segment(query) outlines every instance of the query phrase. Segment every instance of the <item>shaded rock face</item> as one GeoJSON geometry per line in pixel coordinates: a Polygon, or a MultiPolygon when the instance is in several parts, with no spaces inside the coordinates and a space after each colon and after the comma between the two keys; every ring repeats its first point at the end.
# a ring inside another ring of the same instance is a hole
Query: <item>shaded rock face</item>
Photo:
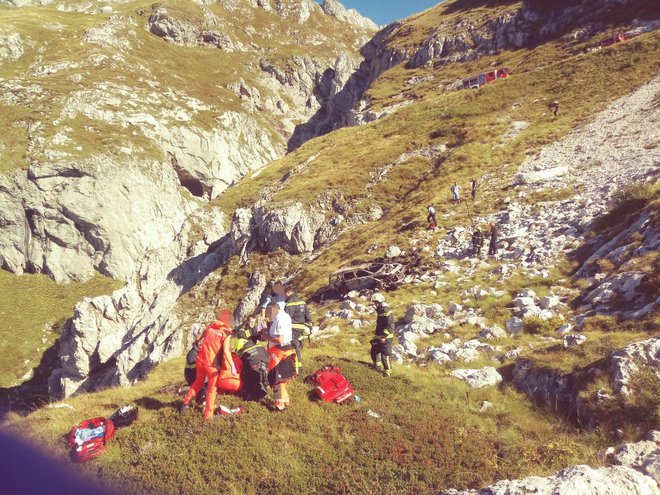
{"type": "MultiPolygon", "coordinates": [[[[189,217],[173,241],[163,248],[148,252],[137,267],[126,286],[110,295],[87,299],[76,305],[73,318],[68,322],[60,340],[60,367],[54,370],[48,382],[51,396],[60,397],[113,385],[129,385],[140,379],[156,364],[172,356],[180,355],[186,348],[185,333],[181,330],[182,319],[174,310],[179,297],[201,282],[235,254],[247,259],[250,252],[257,250],[269,252],[281,249],[293,254],[307,253],[314,249],[314,238],[325,218],[314,209],[304,207],[299,203],[270,207],[259,203],[251,209],[240,209],[235,212],[231,224],[221,228],[225,221],[212,211],[199,210],[189,217]],[[201,229],[215,234],[204,239],[206,251],[190,233],[201,229]]],[[[237,320],[243,320],[258,304],[266,284],[266,277],[257,271],[252,274],[246,296],[235,312],[237,320]]]]}
{"type": "Polygon", "coordinates": [[[576,494],[621,495],[654,495],[659,493],[657,471],[660,454],[660,446],[657,440],[658,432],[652,432],[646,440],[621,446],[617,448],[612,447],[607,450],[606,467],[594,468],[584,465],[564,468],[555,474],[547,477],[532,476],[518,480],[502,480],[480,490],[459,490],[453,489],[441,491],[436,495],[527,495],[533,493],[537,495],[576,494]]]}
{"type": "Polygon", "coordinates": [[[34,163],[27,172],[18,170],[12,177],[0,176],[0,223],[3,227],[0,237],[0,266],[16,273],[30,272],[45,273],[58,282],[81,281],[87,280],[97,271],[115,278],[127,280],[145,251],[162,247],[172,240],[184,221],[186,214],[192,211],[193,207],[180,196],[177,178],[171,170],[164,169],[157,163],[126,163],[119,167],[110,157],[81,163],[64,162],[47,164],[34,163]]]}
{"type": "MultiPolygon", "coordinates": [[[[190,236],[193,226],[202,227],[217,224],[213,214],[201,214],[190,217],[175,238],[165,248],[149,251],[136,268],[126,286],[111,295],[85,299],[74,307],[74,317],[67,322],[60,341],[60,367],[53,371],[49,380],[49,391],[53,397],[65,397],[81,391],[89,391],[113,385],[129,385],[139,379],[155,365],[169,357],[182,354],[187,344],[180,326],[182,322],[172,310],[179,297],[217,268],[228,257],[223,251],[193,256],[188,255],[192,245],[190,236]]],[[[219,239],[208,239],[211,244],[219,239]]],[[[226,229],[217,235],[226,235],[226,229]]]]}

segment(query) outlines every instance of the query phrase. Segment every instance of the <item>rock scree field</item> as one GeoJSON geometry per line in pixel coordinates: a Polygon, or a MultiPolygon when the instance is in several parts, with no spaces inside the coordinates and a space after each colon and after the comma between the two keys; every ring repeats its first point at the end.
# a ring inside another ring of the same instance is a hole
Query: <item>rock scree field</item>
{"type": "MultiPolygon", "coordinates": [[[[0,445],[7,437],[35,450],[34,465],[111,492],[139,494],[260,493],[504,495],[551,494],[654,495],[660,493],[660,227],[660,15],[650,0],[513,1],[451,0],[382,28],[334,0],[162,1],[0,0],[0,257],[0,445]],[[303,348],[303,372],[289,384],[290,407],[275,413],[270,397],[254,403],[234,395],[218,395],[216,416],[203,421],[201,403],[177,412],[187,389],[183,373],[195,323],[204,328],[228,307],[239,324],[265,300],[269,281],[292,283],[311,311],[313,326],[303,348]],[[102,456],[81,465],[72,461],[63,437],[82,420],[109,415],[127,403],[139,407],[133,424],[119,428],[102,456]],[[339,268],[373,262],[401,264],[404,272],[392,283],[317,297],[339,268]],[[306,376],[327,363],[337,365],[355,388],[356,397],[342,405],[316,401],[306,376]],[[390,377],[373,366],[369,349],[377,325],[373,294],[383,295],[394,316],[390,377]],[[478,88],[463,89],[463,79],[484,74],[478,88]],[[428,205],[434,205],[438,228],[428,228],[428,205]],[[508,77],[491,79],[488,73],[506,68],[508,77]],[[459,185],[461,201],[452,201],[453,184],[459,185]]],[[[2,462],[3,493],[38,493],[39,474],[23,477],[18,454],[2,462]]],[[[52,481],[50,491],[65,493],[64,482],[52,481]]]]}

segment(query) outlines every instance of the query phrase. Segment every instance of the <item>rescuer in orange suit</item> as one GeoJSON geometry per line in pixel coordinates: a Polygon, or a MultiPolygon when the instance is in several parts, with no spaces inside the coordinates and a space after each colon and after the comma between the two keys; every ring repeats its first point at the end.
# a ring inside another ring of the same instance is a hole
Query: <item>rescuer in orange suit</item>
{"type": "Polygon", "coordinates": [[[217,382],[223,362],[227,370],[231,370],[233,376],[237,374],[231,355],[231,313],[225,309],[219,313],[218,320],[207,326],[203,333],[201,346],[196,361],[197,374],[195,382],[191,386],[179,408],[180,413],[187,409],[190,402],[199,392],[208,378],[206,405],[204,413],[204,419],[210,419],[213,415],[217,389],[217,382]]]}

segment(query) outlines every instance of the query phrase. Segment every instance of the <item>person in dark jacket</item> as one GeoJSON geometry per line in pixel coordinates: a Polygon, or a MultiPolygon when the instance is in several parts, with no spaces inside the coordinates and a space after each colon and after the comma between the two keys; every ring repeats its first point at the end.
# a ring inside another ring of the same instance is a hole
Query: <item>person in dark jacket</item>
{"type": "Polygon", "coordinates": [[[292,327],[292,343],[296,351],[297,362],[296,363],[296,374],[300,376],[302,372],[302,357],[301,352],[304,345],[304,337],[311,335],[312,318],[309,310],[305,302],[296,294],[293,285],[288,285],[285,289],[285,312],[291,317],[292,327]]]}
{"type": "Polygon", "coordinates": [[[245,324],[234,331],[233,340],[233,352],[239,356],[243,363],[241,374],[243,385],[243,395],[246,400],[259,400],[268,395],[268,366],[269,356],[264,346],[260,345],[260,340],[262,340],[262,331],[265,326],[260,325],[256,316],[250,315],[245,324]]]}
{"type": "Polygon", "coordinates": [[[192,345],[186,357],[186,364],[184,370],[184,375],[187,385],[191,386],[194,382],[196,378],[196,362],[198,353],[201,346],[201,338],[202,334],[200,324],[195,323],[192,328],[192,332],[194,340],[192,345]]]}
{"type": "Polygon", "coordinates": [[[477,179],[473,178],[471,180],[471,197],[474,202],[476,199],[478,187],[477,179]]]}
{"type": "Polygon", "coordinates": [[[489,233],[490,239],[488,255],[496,255],[497,245],[498,229],[496,224],[494,223],[492,224],[491,224],[489,233]]]}
{"type": "Polygon", "coordinates": [[[473,256],[480,257],[482,248],[484,243],[484,236],[482,232],[477,228],[475,228],[472,238],[473,252],[473,256]]]}
{"type": "Polygon", "coordinates": [[[392,368],[391,364],[392,344],[395,329],[393,313],[382,294],[376,293],[372,297],[377,313],[375,337],[371,342],[371,357],[375,368],[379,369],[383,369],[385,376],[390,376],[392,368]]]}

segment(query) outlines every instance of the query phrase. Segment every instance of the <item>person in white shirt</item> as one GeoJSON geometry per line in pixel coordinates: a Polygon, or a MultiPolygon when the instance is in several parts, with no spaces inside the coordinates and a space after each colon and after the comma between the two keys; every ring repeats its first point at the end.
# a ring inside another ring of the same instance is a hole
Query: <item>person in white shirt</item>
{"type": "Polygon", "coordinates": [[[287,383],[295,377],[295,349],[292,343],[292,324],[290,316],[279,307],[278,303],[270,303],[267,308],[267,316],[270,322],[268,337],[269,367],[269,381],[274,393],[274,410],[283,411],[289,407],[290,401],[287,389],[287,383]]]}
{"type": "Polygon", "coordinates": [[[429,205],[427,209],[428,213],[427,218],[428,223],[429,221],[429,229],[434,230],[437,226],[436,213],[435,209],[433,205],[429,205]]]}

